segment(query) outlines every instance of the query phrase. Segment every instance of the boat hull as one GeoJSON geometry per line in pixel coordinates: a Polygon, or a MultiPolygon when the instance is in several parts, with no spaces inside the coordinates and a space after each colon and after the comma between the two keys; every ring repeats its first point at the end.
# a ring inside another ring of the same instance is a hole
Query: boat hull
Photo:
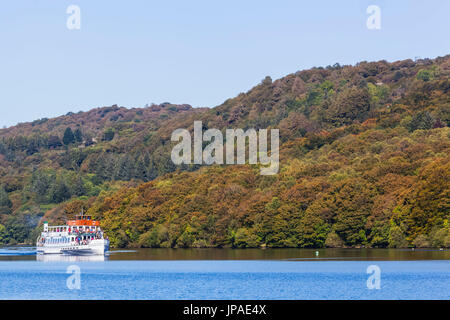
{"type": "Polygon", "coordinates": [[[74,244],[74,245],[69,244],[65,245],[52,245],[50,244],[37,247],[37,254],[55,254],[78,255],[104,255],[109,249],[109,240],[102,239],[100,240],[92,240],[89,244],[83,245],[78,245],[74,244]]]}

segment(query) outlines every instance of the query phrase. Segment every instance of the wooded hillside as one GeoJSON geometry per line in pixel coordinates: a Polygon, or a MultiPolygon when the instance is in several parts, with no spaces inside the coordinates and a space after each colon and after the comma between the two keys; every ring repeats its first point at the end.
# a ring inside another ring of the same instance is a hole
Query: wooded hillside
{"type": "Polygon", "coordinates": [[[177,247],[311,247],[338,246],[405,247],[450,246],[450,228],[448,224],[450,209],[449,183],[450,179],[450,55],[432,60],[361,62],[354,66],[331,66],[300,71],[274,81],[268,77],[252,89],[213,108],[194,109],[187,105],[163,104],[131,109],[115,106],[68,114],[57,118],[39,120],[0,130],[0,243],[34,242],[41,220],[63,221],[83,208],[100,220],[114,246],[177,247]],[[175,166],[170,159],[172,132],[178,128],[192,129],[194,120],[201,120],[205,128],[280,129],[280,174],[273,176],[261,176],[256,165],[226,166],[175,166]]]}

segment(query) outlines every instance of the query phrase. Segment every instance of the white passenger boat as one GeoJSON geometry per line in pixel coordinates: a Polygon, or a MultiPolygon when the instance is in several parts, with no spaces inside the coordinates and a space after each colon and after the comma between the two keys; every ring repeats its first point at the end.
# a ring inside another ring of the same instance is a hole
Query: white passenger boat
{"type": "Polygon", "coordinates": [[[56,254],[79,255],[104,255],[109,249],[109,241],[101,229],[98,221],[93,221],[90,216],[82,214],[76,216],[75,220],[68,221],[67,225],[53,226],[49,226],[48,222],[44,222],[44,230],[38,238],[36,245],[38,254],[56,254]]]}

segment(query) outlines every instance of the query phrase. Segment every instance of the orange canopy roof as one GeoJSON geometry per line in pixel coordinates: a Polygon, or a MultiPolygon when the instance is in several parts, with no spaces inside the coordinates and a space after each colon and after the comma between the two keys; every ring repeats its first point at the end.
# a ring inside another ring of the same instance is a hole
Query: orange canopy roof
{"type": "Polygon", "coordinates": [[[69,220],[67,223],[67,225],[72,226],[99,226],[99,222],[98,221],[90,220],[92,219],[88,216],[77,216],[75,220],[69,220]]]}

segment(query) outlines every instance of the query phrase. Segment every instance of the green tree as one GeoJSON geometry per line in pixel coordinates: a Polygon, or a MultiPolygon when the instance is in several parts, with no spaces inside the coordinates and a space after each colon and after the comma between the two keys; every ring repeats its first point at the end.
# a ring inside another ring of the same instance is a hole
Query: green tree
{"type": "Polygon", "coordinates": [[[102,140],[105,141],[109,141],[113,140],[114,136],[115,136],[115,132],[113,128],[108,128],[108,130],[107,128],[103,134],[102,140]]]}
{"type": "Polygon", "coordinates": [[[239,228],[236,232],[234,236],[234,247],[241,248],[254,248],[259,246],[260,245],[260,241],[257,235],[253,233],[246,228],[239,228]]]}
{"type": "Polygon", "coordinates": [[[179,238],[178,238],[176,243],[178,247],[187,248],[185,247],[190,247],[193,243],[195,239],[195,235],[193,233],[192,227],[189,225],[187,225],[184,231],[179,238]]]}
{"type": "Polygon", "coordinates": [[[427,82],[434,79],[434,73],[432,70],[422,69],[417,73],[417,79],[427,82]]]}
{"type": "Polygon", "coordinates": [[[39,203],[46,203],[50,201],[49,196],[49,190],[51,185],[55,178],[55,173],[52,171],[37,170],[33,174],[31,178],[31,191],[35,193],[34,200],[39,203]]]}
{"type": "Polygon", "coordinates": [[[329,233],[326,239],[325,244],[326,247],[335,248],[339,248],[344,246],[342,239],[333,231],[329,233]]]}
{"type": "Polygon", "coordinates": [[[9,237],[8,232],[5,226],[1,224],[0,225],[0,245],[4,245],[9,243],[9,237]]]}
{"type": "Polygon", "coordinates": [[[62,177],[57,177],[50,189],[50,199],[52,203],[60,203],[64,201],[69,199],[71,196],[70,191],[68,187],[62,177]]]}
{"type": "Polygon", "coordinates": [[[77,142],[82,142],[83,140],[83,134],[80,128],[77,128],[74,133],[74,137],[77,142]]]}
{"type": "Polygon", "coordinates": [[[435,122],[434,120],[428,111],[424,111],[419,113],[415,115],[407,126],[410,132],[420,129],[421,130],[425,130],[432,129],[435,122]]]}
{"type": "Polygon", "coordinates": [[[366,244],[366,226],[367,218],[370,213],[370,209],[373,202],[374,190],[373,186],[369,183],[361,179],[349,179],[341,183],[337,184],[335,191],[334,199],[333,203],[330,203],[336,215],[336,221],[334,225],[334,229],[347,245],[362,245],[366,244]]]}
{"type": "Polygon", "coordinates": [[[408,242],[407,242],[405,234],[401,227],[397,225],[393,222],[391,222],[391,226],[389,232],[389,247],[394,248],[403,248],[408,246],[408,242]]]}
{"type": "Polygon", "coordinates": [[[0,214],[9,214],[11,213],[12,203],[10,199],[9,198],[8,194],[5,189],[4,186],[1,186],[0,189],[0,214]]]}
{"type": "Polygon", "coordinates": [[[139,239],[139,245],[143,247],[147,247],[151,248],[164,246],[164,241],[165,243],[168,239],[168,232],[167,228],[161,225],[159,225],[154,228],[141,235],[139,239]]]}
{"type": "Polygon", "coordinates": [[[331,121],[337,124],[349,124],[356,120],[361,122],[365,120],[369,113],[370,107],[370,96],[367,88],[361,89],[356,87],[352,87],[341,92],[336,97],[328,110],[328,115],[331,121]]]}
{"type": "Polygon", "coordinates": [[[32,227],[28,221],[30,216],[21,215],[15,216],[17,215],[12,215],[6,220],[5,227],[6,228],[9,240],[8,243],[24,243],[29,237],[32,227]]]}
{"type": "Polygon", "coordinates": [[[80,175],[78,175],[75,180],[72,187],[72,192],[70,192],[76,196],[81,196],[85,195],[87,190],[86,191],[85,185],[83,179],[80,175]]]}
{"type": "Polygon", "coordinates": [[[63,139],[63,143],[66,145],[69,145],[75,142],[75,137],[71,128],[69,127],[67,127],[64,133],[63,139]]]}

